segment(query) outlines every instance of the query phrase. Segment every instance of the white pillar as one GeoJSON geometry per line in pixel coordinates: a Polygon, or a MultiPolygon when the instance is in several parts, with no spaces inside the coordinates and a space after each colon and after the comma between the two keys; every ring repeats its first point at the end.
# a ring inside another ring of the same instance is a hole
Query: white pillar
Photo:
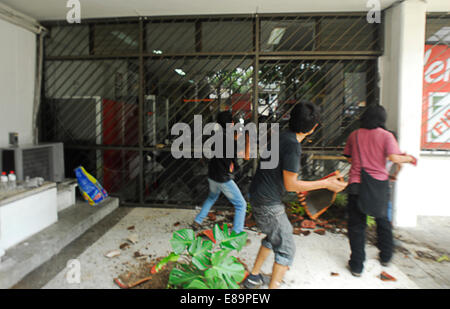
{"type": "MultiPolygon", "coordinates": [[[[388,128],[397,131],[400,149],[419,158],[420,148],[422,100],[422,90],[426,13],[426,2],[419,0],[407,0],[386,10],[385,15],[385,35],[384,54],[380,61],[380,69],[382,77],[381,84],[381,101],[388,113],[388,128]]],[[[394,196],[394,223],[398,226],[415,226],[417,219],[417,209],[425,205],[418,205],[417,195],[421,194],[420,183],[427,180],[419,178],[418,169],[406,163],[399,175],[394,196]]]]}

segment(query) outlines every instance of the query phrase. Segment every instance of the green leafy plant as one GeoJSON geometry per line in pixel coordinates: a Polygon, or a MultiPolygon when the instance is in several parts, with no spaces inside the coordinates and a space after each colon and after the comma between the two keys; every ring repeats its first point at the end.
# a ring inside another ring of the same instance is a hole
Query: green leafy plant
{"type": "Polygon", "coordinates": [[[367,216],[367,226],[370,228],[374,227],[376,224],[375,218],[370,216],[367,216]]]}
{"type": "Polygon", "coordinates": [[[246,243],[247,237],[247,232],[236,233],[228,230],[228,226],[225,224],[222,229],[216,224],[213,230],[213,240],[205,239],[200,236],[196,236],[193,230],[189,229],[184,229],[174,232],[170,241],[173,251],[169,256],[163,259],[154,266],[155,271],[160,271],[169,261],[178,262],[169,275],[169,286],[174,288],[197,289],[239,289],[239,283],[245,278],[245,267],[234,257],[229,254],[234,250],[240,251],[246,243]]]}
{"type": "Polygon", "coordinates": [[[296,214],[300,216],[305,216],[306,214],[306,210],[305,212],[304,206],[301,205],[300,202],[289,202],[288,204],[290,208],[290,212],[293,214],[296,214]]]}
{"type": "Polygon", "coordinates": [[[348,199],[348,195],[345,193],[340,192],[340,193],[337,194],[334,203],[334,205],[338,207],[345,207],[347,205],[348,199]]]}
{"type": "Polygon", "coordinates": [[[252,207],[250,203],[248,201],[246,211],[247,215],[248,214],[252,212],[252,207]]]}

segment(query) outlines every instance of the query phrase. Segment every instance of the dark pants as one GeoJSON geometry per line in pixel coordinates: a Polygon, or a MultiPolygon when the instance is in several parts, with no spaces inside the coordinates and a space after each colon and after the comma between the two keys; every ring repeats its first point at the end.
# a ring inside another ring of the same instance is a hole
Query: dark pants
{"type": "MultiPolygon", "coordinates": [[[[351,251],[351,255],[349,264],[353,272],[362,272],[365,259],[365,243],[367,219],[367,215],[361,212],[357,204],[358,199],[358,195],[349,194],[348,201],[348,234],[351,251]]],[[[393,254],[393,237],[391,224],[387,218],[375,218],[377,229],[377,246],[380,251],[379,257],[382,262],[389,262],[393,254]]]]}

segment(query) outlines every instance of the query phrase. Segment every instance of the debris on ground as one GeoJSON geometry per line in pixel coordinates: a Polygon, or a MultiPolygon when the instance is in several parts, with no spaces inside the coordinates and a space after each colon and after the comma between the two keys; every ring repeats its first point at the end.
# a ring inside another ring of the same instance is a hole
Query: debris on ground
{"type": "Polygon", "coordinates": [[[334,276],[339,276],[339,273],[331,272],[331,274],[329,275],[334,276]]]}
{"type": "Polygon", "coordinates": [[[325,229],[321,228],[323,229],[320,229],[314,230],[314,233],[321,235],[325,235],[326,232],[325,229]]]}
{"type": "Polygon", "coordinates": [[[298,235],[302,234],[303,232],[304,231],[300,228],[296,227],[295,229],[294,227],[293,234],[298,235]]]}
{"type": "Polygon", "coordinates": [[[138,241],[138,234],[132,234],[126,239],[133,244],[136,244],[138,241]]]}
{"type": "Polygon", "coordinates": [[[150,261],[152,262],[141,262],[138,264],[130,266],[127,272],[120,275],[113,280],[120,288],[125,289],[166,289],[169,281],[169,277],[170,273],[175,265],[175,263],[171,262],[167,263],[164,268],[156,273],[151,273],[152,267],[157,264],[161,258],[150,261]]]}
{"type": "Polygon", "coordinates": [[[181,224],[178,220],[178,222],[174,223],[175,228],[176,227],[180,225],[181,224]]]}
{"type": "Polygon", "coordinates": [[[217,219],[216,214],[213,212],[209,212],[208,215],[209,220],[212,221],[216,221],[217,219]]]}
{"type": "Polygon", "coordinates": [[[446,255],[441,256],[438,260],[437,258],[437,262],[442,263],[440,262],[446,261],[450,261],[449,257],[446,255]]]}
{"type": "Polygon", "coordinates": [[[122,250],[124,250],[130,247],[130,245],[127,241],[126,243],[123,243],[118,247],[122,250]]]}
{"type": "Polygon", "coordinates": [[[394,282],[398,280],[394,277],[390,275],[384,271],[380,274],[380,279],[383,281],[389,281],[394,282]]]}
{"type": "Polygon", "coordinates": [[[301,223],[301,227],[307,229],[315,229],[316,227],[316,223],[314,221],[310,220],[303,220],[301,223]]]}
{"type": "Polygon", "coordinates": [[[152,279],[152,276],[150,276],[145,278],[144,278],[132,283],[127,285],[128,284],[123,283],[123,281],[119,278],[115,278],[114,281],[117,285],[123,289],[127,289],[135,287],[139,285],[152,279]]]}
{"type": "Polygon", "coordinates": [[[111,258],[118,256],[121,254],[120,250],[114,250],[107,252],[105,255],[106,257],[111,258]]]}
{"type": "Polygon", "coordinates": [[[135,230],[135,226],[134,225],[129,227],[128,226],[127,230],[135,230]]]}
{"type": "Polygon", "coordinates": [[[172,261],[165,265],[165,267],[156,273],[151,272],[152,267],[158,263],[161,257],[150,262],[141,262],[135,265],[128,266],[128,271],[120,275],[116,278],[114,278],[114,282],[122,289],[166,289],[168,284],[169,276],[171,271],[175,265],[172,261]]]}
{"type": "Polygon", "coordinates": [[[135,253],[134,251],[134,256],[135,258],[139,258],[144,256],[146,255],[144,255],[138,251],[136,251],[135,253]]]}

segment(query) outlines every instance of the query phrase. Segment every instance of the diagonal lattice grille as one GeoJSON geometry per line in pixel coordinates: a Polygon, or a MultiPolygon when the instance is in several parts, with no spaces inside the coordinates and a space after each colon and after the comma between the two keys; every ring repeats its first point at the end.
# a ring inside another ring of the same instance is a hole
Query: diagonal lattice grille
{"type": "MultiPolygon", "coordinates": [[[[231,110],[236,122],[280,123],[281,129],[286,128],[287,117],[295,102],[302,100],[310,100],[319,106],[322,112],[322,122],[316,133],[303,144],[302,177],[311,179],[341,166],[340,161],[316,159],[318,154],[331,155],[339,154],[348,134],[356,127],[356,121],[364,106],[378,101],[377,74],[377,58],[381,53],[380,25],[367,23],[365,14],[327,15],[265,15],[151,17],[84,21],[79,25],[69,25],[64,22],[50,22],[46,24],[50,32],[46,39],[44,81],[40,125],[41,141],[59,141],[65,144],[66,174],[70,176],[75,166],[82,165],[102,182],[111,195],[120,196],[122,203],[134,205],[199,205],[207,195],[207,159],[174,159],[170,151],[170,145],[176,137],[171,135],[171,126],[182,121],[193,128],[194,115],[202,115],[204,124],[213,121],[220,110],[231,110]]],[[[242,191],[246,192],[256,165],[254,160],[241,162],[236,180],[242,191]]]]}

